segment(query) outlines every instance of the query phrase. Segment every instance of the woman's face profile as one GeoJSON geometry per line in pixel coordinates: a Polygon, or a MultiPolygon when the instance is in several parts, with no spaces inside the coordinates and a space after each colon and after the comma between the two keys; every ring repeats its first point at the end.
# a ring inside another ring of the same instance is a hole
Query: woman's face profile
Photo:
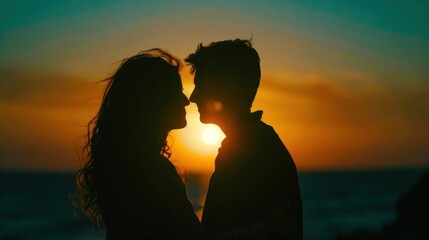
{"type": "Polygon", "coordinates": [[[182,83],[181,78],[178,72],[176,72],[169,76],[167,82],[169,83],[165,85],[169,88],[167,91],[166,101],[164,109],[165,115],[164,115],[166,127],[168,128],[168,130],[184,128],[187,124],[185,107],[189,105],[189,100],[183,92],[183,87],[182,83]]]}

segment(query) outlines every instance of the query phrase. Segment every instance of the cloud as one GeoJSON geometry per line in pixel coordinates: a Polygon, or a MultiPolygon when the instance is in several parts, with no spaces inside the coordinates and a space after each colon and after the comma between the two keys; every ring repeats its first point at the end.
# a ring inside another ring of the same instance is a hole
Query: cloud
{"type": "Polygon", "coordinates": [[[89,120],[96,112],[102,92],[103,84],[97,84],[91,79],[86,80],[60,73],[51,71],[25,68],[15,69],[8,69],[2,68],[0,74],[0,130],[0,169],[34,169],[69,170],[77,167],[79,162],[77,156],[80,147],[86,130],[85,126],[89,120]]]}
{"type": "Polygon", "coordinates": [[[264,118],[267,123],[273,125],[296,158],[298,166],[306,168],[355,167],[370,167],[412,165],[429,165],[429,145],[427,138],[429,131],[429,87],[421,86],[417,88],[406,84],[399,86],[384,84],[375,81],[349,82],[340,82],[321,77],[312,76],[307,78],[302,78],[282,80],[278,78],[267,78],[263,79],[254,109],[261,109],[265,110],[264,118]]]}
{"type": "Polygon", "coordinates": [[[311,79],[299,80],[293,80],[263,79],[260,88],[256,101],[256,107],[259,103],[263,109],[263,105],[270,106],[267,112],[273,111],[277,118],[283,118],[285,121],[296,124],[325,125],[334,125],[355,124],[360,117],[356,109],[357,102],[348,90],[329,81],[323,79],[311,77],[311,79]]]}
{"type": "Polygon", "coordinates": [[[25,68],[4,69],[4,68],[0,70],[0,104],[14,104],[29,105],[41,107],[60,107],[69,106],[87,98],[95,97],[103,84],[95,84],[95,81],[89,79],[85,80],[77,77],[64,74],[57,72],[37,69],[25,68]]]}
{"type": "Polygon", "coordinates": [[[423,125],[429,121],[429,86],[409,86],[405,84],[401,86],[384,83],[385,84],[375,81],[358,83],[340,82],[321,77],[312,77],[294,80],[263,79],[260,90],[261,101],[269,101],[273,104],[279,106],[281,105],[289,107],[290,111],[298,110],[302,117],[296,120],[302,121],[319,121],[319,123],[334,124],[368,124],[372,123],[377,124],[395,121],[396,122],[411,122],[423,125]]]}

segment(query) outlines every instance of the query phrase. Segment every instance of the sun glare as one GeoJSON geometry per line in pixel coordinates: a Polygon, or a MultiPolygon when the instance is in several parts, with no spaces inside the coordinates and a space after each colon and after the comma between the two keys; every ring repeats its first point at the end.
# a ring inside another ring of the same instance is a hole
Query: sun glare
{"type": "Polygon", "coordinates": [[[208,126],[204,128],[201,135],[202,139],[203,142],[208,145],[212,145],[218,143],[219,139],[220,139],[220,135],[219,131],[216,127],[212,126],[208,126]]]}

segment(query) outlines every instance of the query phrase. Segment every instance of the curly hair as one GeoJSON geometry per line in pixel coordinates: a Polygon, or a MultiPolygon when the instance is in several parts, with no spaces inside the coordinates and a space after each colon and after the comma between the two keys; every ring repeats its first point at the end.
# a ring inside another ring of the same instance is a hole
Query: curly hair
{"type": "MultiPolygon", "coordinates": [[[[122,60],[115,74],[102,81],[107,81],[107,86],[104,93],[99,111],[88,123],[86,143],[82,150],[83,165],[76,175],[77,192],[72,196],[80,201],[74,203],[74,205],[81,208],[82,212],[90,218],[96,230],[105,229],[104,211],[109,191],[107,182],[111,177],[110,173],[114,170],[114,161],[125,161],[117,151],[122,146],[137,142],[136,130],[130,124],[131,120],[140,114],[135,109],[144,107],[147,111],[160,111],[158,106],[152,106],[154,101],[144,101],[158,96],[165,86],[160,83],[169,73],[177,74],[182,67],[182,61],[162,49],[154,48],[122,60]]],[[[147,155],[154,154],[170,157],[171,151],[166,139],[169,129],[162,129],[157,123],[156,116],[150,115],[145,122],[139,125],[144,125],[145,146],[138,147],[145,149],[147,155]]]]}

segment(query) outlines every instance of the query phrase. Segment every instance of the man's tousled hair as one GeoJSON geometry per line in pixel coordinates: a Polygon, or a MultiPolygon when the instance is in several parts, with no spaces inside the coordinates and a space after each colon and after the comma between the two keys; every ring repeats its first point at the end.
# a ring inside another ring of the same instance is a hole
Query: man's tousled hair
{"type": "Polygon", "coordinates": [[[251,40],[234,39],[216,42],[213,42],[206,46],[201,43],[198,46],[196,51],[188,56],[185,60],[185,62],[191,65],[191,73],[194,73],[200,69],[207,71],[216,76],[218,82],[221,86],[223,84],[222,80],[228,81],[228,84],[236,87],[237,92],[241,93],[244,101],[251,106],[259,86],[261,74],[260,65],[260,59],[258,53],[252,46],[251,40]]]}

